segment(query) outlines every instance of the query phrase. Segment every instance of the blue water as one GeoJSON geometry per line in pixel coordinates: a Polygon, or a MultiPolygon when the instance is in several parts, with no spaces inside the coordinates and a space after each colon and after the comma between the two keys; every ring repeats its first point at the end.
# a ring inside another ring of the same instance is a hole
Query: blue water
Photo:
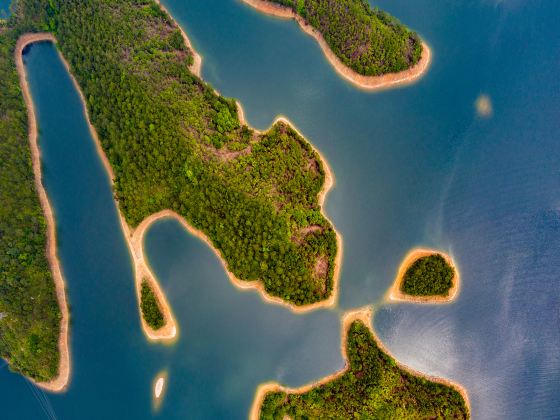
{"type": "Polygon", "coordinates": [[[52,46],[45,44],[32,47],[25,60],[40,123],[45,183],[56,213],[60,253],[72,308],[72,341],[73,375],[70,390],[64,395],[36,395],[23,378],[0,370],[0,401],[9,418],[37,418],[45,407],[61,418],[145,418],[157,414],[164,418],[245,418],[258,382],[271,379],[294,387],[341,368],[338,315],[345,309],[376,303],[374,323],[380,336],[399,360],[421,370],[458,381],[468,388],[474,419],[560,418],[560,207],[560,78],[559,3],[515,0],[446,2],[383,0],[375,3],[417,30],[431,45],[435,58],[428,74],[414,86],[376,93],[361,92],[339,78],[322,55],[314,40],[303,34],[295,23],[263,16],[237,0],[165,0],[165,4],[188,33],[203,58],[203,77],[224,94],[241,99],[250,124],[265,129],[277,114],[285,114],[326,155],[338,181],[328,198],[326,210],[345,240],[339,309],[298,316],[263,302],[256,293],[237,291],[228,281],[213,253],[173,221],[160,221],[147,233],[147,255],[173,306],[182,333],[173,347],[148,344],[140,332],[129,257],[120,231],[108,181],[93,148],[77,96],[52,46]],[[462,290],[456,303],[444,306],[382,305],[382,299],[404,254],[417,244],[440,248],[454,255],[462,275],[462,290]],[[151,385],[154,375],[164,368],[169,372],[169,389],[159,413],[151,407],[151,385]],[[476,115],[474,102],[482,92],[492,98],[493,116],[487,120],[476,115]]]}
{"type": "Polygon", "coordinates": [[[12,0],[0,0],[0,19],[7,18],[10,14],[9,5],[10,7],[11,1],[12,0]]]}

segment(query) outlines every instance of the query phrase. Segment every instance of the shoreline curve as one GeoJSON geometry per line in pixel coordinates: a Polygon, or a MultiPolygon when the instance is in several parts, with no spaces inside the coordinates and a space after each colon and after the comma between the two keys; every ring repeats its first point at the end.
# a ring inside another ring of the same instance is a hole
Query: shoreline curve
{"type": "Polygon", "coordinates": [[[69,351],[69,313],[64,279],[57,254],[56,235],[56,228],[54,216],[47,194],[42,182],[41,159],[41,154],[38,144],[38,133],[35,109],[26,76],[23,60],[23,51],[28,45],[38,42],[55,42],[55,37],[51,33],[23,34],[17,41],[14,53],[16,68],[27,111],[28,127],[28,136],[31,153],[32,164],[36,189],[47,224],[46,247],[46,253],[53,277],[58,303],[62,317],[60,321],[60,330],[58,342],[59,352],[59,367],[57,377],[47,382],[39,382],[29,379],[36,385],[45,390],[53,392],[62,392],[66,390],[70,380],[71,363],[69,351]]]}
{"type": "Polygon", "coordinates": [[[385,301],[389,303],[402,302],[422,303],[433,304],[443,304],[453,302],[457,297],[460,290],[460,273],[458,268],[454,262],[451,256],[441,251],[424,248],[416,248],[407,253],[399,267],[394,282],[386,294],[385,301]],[[445,260],[454,270],[454,275],[452,280],[452,284],[447,296],[442,296],[438,295],[432,296],[415,296],[407,294],[401,291],[401,286],[406,272],[411,265],[417,260],[423,257],[428,256],[438,254],[442,256],[445,260]]]}
{"type": "Polygon", "coordinates": [[[422,40],[422,54],[420,60],[413,66],[397,73],[391,73],[375,76],[368,76],[360,74],[355,71],[342,62],[335,54],[325,40],[322,34],[308,23],[300,16],[290,8],[264,0],[240,0],[243,2],[261,12],[268,15],[286,19],[294,19],[305,33],[316,40],[326,58],[339,75],[357,87],[366,90],[381,90],[393,87],[408,85],[413,83],[420,79],[427,71],[430,65],[432,56],[431,50],[426,42],[422,40]]]}
{"type": "Polygon", "coordinates": [[[285,387],[277,382],[266,382],[259,385],[255,393],[249,414],[249,420],[259,420],[260,408],[265,397],[268,392],[278,391],[295,394],[302,394],[307,392],[314,388],[325,384],[345,374],[349,367],[349,360],[346,351],[346,344],[349,328],[352,323],[357,320],[362,321],[368,328],[371,332],[375,342],[380,349],[395,361],[396,365],[400,368],[415,376],[448,386],[459,392],[464,399],[469,414],[472,412],[467,390],[461,385],[446,378],[438,377],[423,373],[408,366],[400,362],[383,344],[377,334],[372,324],[373,306],[368,306],[346,312],[341,318],[341,342],[340,346],[341,352],[345,365],[341,370],[317,380],[296,388],[285,387]]]}

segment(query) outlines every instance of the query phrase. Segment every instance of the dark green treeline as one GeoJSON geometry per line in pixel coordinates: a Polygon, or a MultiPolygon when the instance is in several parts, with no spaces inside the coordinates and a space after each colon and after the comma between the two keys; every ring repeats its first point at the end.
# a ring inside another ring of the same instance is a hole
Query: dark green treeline
{"type": "Polygon", "coordinates": [[[406,271],[401,286],[401,291],[412,296],[448,296],[453,283],[455,272],[454,268],[450,266],[442,255],[438,254],[434,254],[417,259],[406,271]]]}

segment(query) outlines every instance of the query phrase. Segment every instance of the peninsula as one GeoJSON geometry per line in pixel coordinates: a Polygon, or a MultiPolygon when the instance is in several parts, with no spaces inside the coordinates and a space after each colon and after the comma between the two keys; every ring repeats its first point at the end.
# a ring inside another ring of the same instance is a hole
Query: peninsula
{"type": "Polygon", "coordinates": [[[417,34],[409,30],[396,19],[387,13],[376,8],[372,10],[368,2],[364,0],[242,0],[247,4],[266,14],[283,18],[291,18],[296,20],[304,32],[316,39],[327,59],[340,75],[358,87],[369,90],[374,90],[412,83],[420,78],[428,69],[432,54],[427,44],[421,41],[417,34]]]}
{"type": "Polygon", "coordinates": [[[372,311],[371,307],[347,313],[342,320],[342,336],[341,351],[347,366],[341,371],[314,383],[295,389],[290,389],[275,383],[264,384],[259,387],[250,413],[250,419],[311,418],[445,418],[466,419],[470,417],[469,401],[466,391],[460,386],[448,380],[425,375],[399,363],[394,358],[376,337],[371,322],[372,311]]]}
{"type": "Polygon", "coordinates": [[[406,301],[420,303],[444,303],[453,301],[458,294],[460,283],[460,274],[451,257],[443,252],[429,249],[413,249],[405,258],[399,268],[394,282],[388,293],[388,299],[394,301],[406,301]]]}

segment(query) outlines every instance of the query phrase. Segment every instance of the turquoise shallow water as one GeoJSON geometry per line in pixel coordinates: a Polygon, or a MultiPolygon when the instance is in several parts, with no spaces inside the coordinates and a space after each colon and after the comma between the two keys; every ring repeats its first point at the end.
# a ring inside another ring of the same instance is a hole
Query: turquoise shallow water
{"type": "Polygon", "coordinates": [[[49,395],[34,390],[22,377],[0,370],[0,391],[3,416],[16,419],[55,415],[59,418],[146,418],[156,414],[151,407],[151,381],[159,369],[169,370],[169,388],[159,414],[163,418],[245,418],[258,382],[275,379],[294,387],[342,368],[338,316],[343,310],[367,304],[379,304],[374,323],[382,339],[401,361],[423,371],[457,380],[468,389],[475,419],[559,418],[560,414],[560,300],[560,172],[559,168],[560,38],[556,22],[560,12],[557,2],[515,1],[442,2],[386,0],[376,3],[419,31],[434,50],[434,63],[425,78],[414,86],[377,93],[360,92],[339,78],[327,63],[316,44],[292,22],[265,17],[236,0],[166,0],[165,4],[184,28],[203,57],[203,76],[222,93],[242,100],[249,123],[264,129],[277,114],[285,114],[326,155],[338,181],[328,198],[326,210],[344,239],[345,250],[339,310],[296,316],[283,309],[264,303],[256,293],[237,291],[228,281],[213,253],[173,221],[160,221],[149,231],[145,242],[149,260],[171,301],[181,329],[180,341],[172,347],[148,344],[140,332],[128,253],[119,227],[108,181],[92,146],[77,97],[52,45],[34,45],[25,58],[40,125],[45,183],[56,214],[60,253],[72,308],[73,381],[67,394],[49,395]],[[443,248],[456,258],[464,283],[457,303],[444,306],[380,305],[402,256],[416,244],[443,248]],[[473,104],[479,93],[489,94],[495,112],[491,119],[477,117],[473,104]]]}

